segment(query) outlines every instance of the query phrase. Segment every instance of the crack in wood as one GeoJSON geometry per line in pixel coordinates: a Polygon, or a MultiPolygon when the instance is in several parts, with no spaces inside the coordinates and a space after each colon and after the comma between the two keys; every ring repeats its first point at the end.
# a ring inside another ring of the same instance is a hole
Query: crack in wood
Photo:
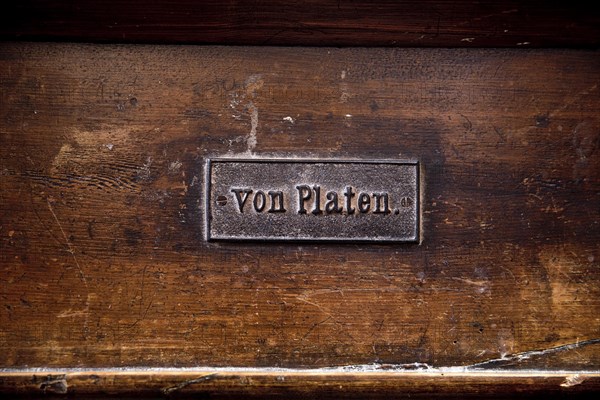
{"type": "Polygon", "coordinates": [[[496,367],[515,362],[520,362],[532,357],[543,356],[560,352],[572,350],[586,346],[600,343],[600,338],[595,338],[593,339],[585,340],[546,349],[527,351],[485,361],[467,366],[464,368],[471,369],[480,369],[490,367],[496,367]]]}
{"type": "Polygon", "coordinates": [[[161,391],[166,395],[169,395],[176,391],[178,391],[188,386],[203,382],[208,381],[214,378],[214,377],[219,374],[215,373],[211,373],[194,379],[184,381],[177,385],[165,388],[161,391]]]}

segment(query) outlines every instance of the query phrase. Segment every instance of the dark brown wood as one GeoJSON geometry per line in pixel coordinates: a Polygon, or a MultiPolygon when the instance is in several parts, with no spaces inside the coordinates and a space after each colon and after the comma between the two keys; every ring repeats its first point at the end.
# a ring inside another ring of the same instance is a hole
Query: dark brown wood
{"type": "MultiPolygon", "coordinates": [[[[567,375],[538,378],[552,371],[593,375],[600,367],[600,247],[600,175],[599,52],[576,50],[372,49],[120,46],[3,43],[0,47],[0,349],[3,390],[13,391],[21,384],[10,377],[16,373],[35,374],[27,368],[184,367],[328,368],[348,365],[395,369],[462,367],[468,382],[478,370],[538,371],[516,380],[559,388],[567,375]],[[423,167],[423,243],[409,245],[256,243],[206,243],[201,228],[203,168],[205,157],[242,155],[401,159],[419,159],[423,167]]],[[[390,378],[388,389],[404,390],[411,384],[390,378]]]]}
{"type": "Polygon", "coordinates": [[[415,1],[333,1],[315,0],[298,2],[282,1],[246,1],[232,0],[204,1],[188,0],[139,2],[141,1],[98,0],[54,1],[23,0],[10,2],[3,10],[0,22],[0,37],[4,39],[89,41],[94,42],[265,45],[355,46],[474,47],[598,47],[600,40],[600,15],[577,2],[559,1],[482,1],[476,2],[464,0],[440,1],[435,0],[415,1]]]}
{"type": "Polygon", "coordinates": [[[7,394],[11,396],[62,395],[86,396],[99,394],[120,396],[127,395],[178,398],[190,396],[195,399],[200,394],[220,398],[229,398],[242,395],[260,398],[349,398],[384,398],[400,393],[411,398],[459,398],[485,393],[487,398],[519,398],[542,394],[546,398],[578,398],[600,389],[600,377],[599,373],[579,374],[527,372],[523,373],[507,373],[407,372],[297,371],[276,370],[272,371],[210,370],[170,371],[166,370],[148,371],[51,371],[0,373],[0,394],[7,394]]]}

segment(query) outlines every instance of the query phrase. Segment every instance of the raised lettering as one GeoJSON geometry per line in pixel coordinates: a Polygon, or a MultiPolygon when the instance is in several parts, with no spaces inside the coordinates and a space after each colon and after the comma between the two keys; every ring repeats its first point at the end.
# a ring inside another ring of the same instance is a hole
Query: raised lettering
{"type": "Polygon", "coordinates": [[[346,187],[344,193],[343,193],[346,198],[346,207],[348,215],[350,215],[354,214],[355,210],[356,209],[352,207],[351,203],[352,199],[355,195],[353,191],[351,186],[347,186],[349,187],[346,187]]]}
{"type": "Polygon", "coordinates": [[[370,197],[368,193],[360,193],[357,204],[360,213],[366,213],[369,211],[370,207],[370,197]]]}
{"type": "Polygon", "coordinates": [[[230,191],[234,193],[238,203],[238,206],[240,213],[244,213],[243,212],[244,205],[249,195],[253,192],[252,190],[248,188],[240,189],[232,188],[230,191]],[[242,198],[242,193],[244,193],[244,195],[242,198]]]}
{"type": "Polygon", "coordinates": [[[286,212],[285,208],[284,207],[284,199],[283,192],[281,191],[269,191],[268,193],[270,197],[271,202],[270,209],[267,211],[270,213],[286,212]]]}
{"type": "Polygon", "coordinates": [[[339,204],[338,194],[335,192],[331,191],[327,193],[326,197],[328,201],[326,202],[325,207],[325,211],[328,213],[342,213],[344,207],[340,207],[339,204]]]}
{"type": "Polygon", "coordinates": [[[257,191],[254,197],[253,203],[255,211],[258,212],[262,212],[265,207],[266,203],[266,197],[263,191],[257,191]]]}
{"type": "Polygon", "coordinates": [[[298,191],[299,203],[298,214],[306,214],[307,212],[306,208],[304,206],[305,202],[309,200],[311,197],[311,190],[309,186],[307,185],[299,185],[295,187],[298,191]]]}
{"type": "Polygon", "coordinates": [[[389,208],[389,198],[388,193],[372,193],[375,205],[375,209],[372,213],[379,214],[388,214],[391,212],[389,208]]]}
{"type": "Polygon", "coordinates": [[[322,213],[322,211],[320,207],[320,200],[321,202],[320,195],[320,186],[316,185],[313,188],[315,195],[314,209],[312,210],[312,214],[317,215],[322,213]]]}

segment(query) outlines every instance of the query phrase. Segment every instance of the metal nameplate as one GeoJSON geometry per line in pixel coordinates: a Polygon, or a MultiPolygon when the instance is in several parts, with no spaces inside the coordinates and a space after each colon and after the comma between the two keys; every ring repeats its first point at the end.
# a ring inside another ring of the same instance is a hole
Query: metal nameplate
{"type": "Polygon", "coordinates": [[[209,159],[206,166],[206,231],[208,240],[310,241],[329,241],[418,242],[420,213],[419,166],[417,162],[385,161],[267,159],[209,159]]]}

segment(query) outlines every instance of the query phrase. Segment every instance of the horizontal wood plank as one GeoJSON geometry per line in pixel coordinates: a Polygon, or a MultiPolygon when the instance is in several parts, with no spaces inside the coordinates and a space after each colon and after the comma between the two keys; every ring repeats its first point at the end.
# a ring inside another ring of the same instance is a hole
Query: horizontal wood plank
{"type": "Polygon", "coordinates": [[[100,2],[91,0],[57,1],[22,0],[8,3],[0,17],[0,37],[13,40],[59,40],[92,42],[263,45],[346,46],[476,47],[597,47],[600,43],[600,16],[577,2],[521,1],[470,1],[462,0],[440,1],[434,0],[416,1],[333,1],[315,0],[298,2],[253,0],[202,1],[186,0],[149,2],[109,0],[100,2]]]}
{"type": "Polygon", "coordinates": [[[600,367],[600,246],[600,131],[599,96],[600,58],[598,52],[566,50],[383,49],[118,46],[4,43],[0,49],[0,366],[11,368],[193,367],[197,366],[321,368],[349,365],[426,365],[434,368],[464,366],[489,369],[593,372],[600,367]],[[423,244],[206,243],[202,229],[203,166],[207,157],[240,155],[420,160],[423,170],[423,244]]]}
{"type": "Polygon", "coordinates": [[[196,397],[200,394],[216,398],[229,398],[242,395],[253,398],[304,398],[308,396],[322,398],[382,398],[399,393],[416,398],[460,398],[485,393],[486,397],[501,398],[513,398],[517,396],[543,395],[550,398],[559,397],[580,398],[600,389],[600,375],[596,373],[571,374],[567,373],[485,373],[435,372],[351,371],[318,371],[204,369],[200,370],[139,370],[119,371],[113,370],[0,372],[0,392],[11,396],[54,395],[70,395],[81,396],[102,394],[116,396],[131,395],[175,398],[196,397]]]}

